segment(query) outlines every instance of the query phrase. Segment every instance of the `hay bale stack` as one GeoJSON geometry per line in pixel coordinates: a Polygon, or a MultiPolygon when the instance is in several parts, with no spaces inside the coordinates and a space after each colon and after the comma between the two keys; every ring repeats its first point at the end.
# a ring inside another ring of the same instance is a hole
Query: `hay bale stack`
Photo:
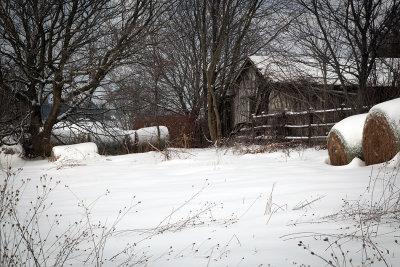
{"type": "Polygon", "coordinates": [[[381,103],[372,107],[368,114],[364,128],[362,142],[362,148],[366,165],[381,163],[391,160],[400,150],[400,98],[399,98],[381,103]]]}
{"type": "Polygon", "coordinates": [[[363,158],[362,149],[362,141],[363,131],[365,120],[368,114],[362,114],[358,115],[352,116],[346,118],[334,125],[330,132],[328,136],[328,152],[331,164],[337,166],[346,165],[350,163],[355,157],[363,158]]]}

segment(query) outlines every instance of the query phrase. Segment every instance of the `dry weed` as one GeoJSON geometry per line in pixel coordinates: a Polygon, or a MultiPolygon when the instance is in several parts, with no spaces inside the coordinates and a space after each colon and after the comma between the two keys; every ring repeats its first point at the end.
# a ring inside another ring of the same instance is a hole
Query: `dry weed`
{"type": "MultiPolygon", "coordinates": [[[[399,166],[393,168],[385,166],[379,169],[377,173],[371,172],[369,183],[364,193],[360,195],[359,199],[353,200],[343,199],[343,203],[341,208],[338,212],[322,218],[318,221],[313,221],[309,223],[335,223],[347,225],[336,230],[339,232],[333,233],[305,232],[290,234],[280,237],[285,240],[313,239],[323,241],[327,245],[324,253],[318,252],[303,241],[299,241],[298,246],[302,248],[331,266],[371,266],[377,263],[384,266],[392,266],[390,259],[395,257],[395,249],[386,248],[381,242],[383,237],[392,236],[394,246],[396,247],[400,244],[397,239],[400,235],[400,189],[397,179],[399,176],[399,166]],[[355,242],[360,249],[355,250],[348,245],[355,242]]],[[[313,203],[321,198],[318,198],[312,201],[305,202],[306,205],[313,203]]],[[[304,206],[300,203],[296,207],[304,206]]]]}

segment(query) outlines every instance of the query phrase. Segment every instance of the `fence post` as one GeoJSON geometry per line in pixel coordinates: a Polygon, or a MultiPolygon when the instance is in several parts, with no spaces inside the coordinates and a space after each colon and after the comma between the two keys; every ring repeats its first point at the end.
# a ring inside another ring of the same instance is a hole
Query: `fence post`
{"type": "Polygon", "coordinates": [[[340,116],[340,120],[343,120],[345,117],[345,113],[344,109],[346,105],[344,104],[346,103],[342,103],[341,105],[340,116]]]}
{"type": "Polygon", "coordinates": [[[251,116],[251,128],[252,140],[254,144],[255,136],[255,128],[254,130],[255,126],[255,122],[254,115],[253,113],[251,116]]]}
{"type": "Polygon", "coordinates": [[[312,143],[312,132],[313,116],[312,110],[311,106],[308,110],[309,119],[308,132],[308,146],[311,147],[312,143]]]}
{"type": "Polygon", "coordinates": [[[282,138],[284,142],[286,135],[287,137],[286,128],[287,118],[286,111],[287,113],[287,109],[285,108],[282,113],[281,128],[282,138]]]}
{"type": "MultiPolygon", "coordinates": [[[[268,124],[268,116],[265,115],[267,115],[263,110],[262,115],[263,115],[262,120],[263,125],[267,126],[268,124]]],[[[267,135],[267,132],[270,137],[271,135],[271,131],[267,131],[267,127],[263,127],[263,131],[264,139],[267,135]]]]}

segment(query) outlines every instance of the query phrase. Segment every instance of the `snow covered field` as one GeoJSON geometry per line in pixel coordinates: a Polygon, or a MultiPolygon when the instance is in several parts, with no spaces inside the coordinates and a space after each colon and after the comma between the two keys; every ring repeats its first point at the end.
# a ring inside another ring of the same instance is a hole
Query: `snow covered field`
{"type": "MultiPolygon", "coordinates": [[[[17,178],[32,178],[22,197],[23,208],[27,209],[29,201],[37,197],[36,184],[40,184],[40,177],[45,174],[54,179],[49,186],[61,181],[46,200],[54,205],[45,212],[52,217],[55,213],[62,214],[59,226],[51,231],[51,237],[65,227],[85,217],[83,206],[89,207],[91,222],[112,225],[118,217],[120,211],[124,215],[107,241],[104,252],[105,260],[129,245],[138,262],[144,261],[147,266],[298,266],[302,264],[314,266],[328,265],[319,256],[336,265],[344,266],[343,257],[349,266],[358,266],[369,257],[374,261],[373,266],[386,266],[384,261],[378,261],[379,253],[385,255],[384,259],[389,266],[397,266],[400,262],[400,247],[396,240],[400,237],[399,223],[379,216],[361,227],[365,234],[379,230],[377,235],[367,235],[378,242],[379,252],[373,249],[363,249],[363,242],[351,237],[361,234],[357,224],[358,215],[353,213],[354,220],[328,216],[343,211],[344,199],[351,205],[355,199],[367,205],[371,202],[386,200],[388,195],[378,193],[386,183],[382,175],[386,173],[386,181],[392,176],[396,163],[386,167],[382,164],[365,167],[362,161],[356,159],[346,166],[337,167],[328,165],[328,151],[311,149],[252,154],[243,154],[233,149],[211,149],[173,150],[169,161],[159,152],[104,157],[100,156],[80,160],[68,159],[51,162],[44,160],[12,162],[14,168],[23,167],[17,178]],[[346,234],[351,236],[338,238],[337,234],[346,234]],[[134,206],[125,213],[128,206],[134,206]]],[[[115,266],[122,261],[124,255],[119,255],[114,262],[105,261],[104,266],[115,266]]],[[[49,229],[49,220],[42,219],[41,223],[42,231],[49,229]]],[[[83,263],[76,259],[67,262],[80,267],[83,263]]],[[[88,262],[86,266],[93,266],[95,262],[88,262]]]]}

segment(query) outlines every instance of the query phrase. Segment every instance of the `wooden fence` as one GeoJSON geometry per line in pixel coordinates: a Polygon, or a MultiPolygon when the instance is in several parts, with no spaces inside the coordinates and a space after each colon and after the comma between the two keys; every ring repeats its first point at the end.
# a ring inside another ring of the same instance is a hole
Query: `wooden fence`
{"type": "MultiPolygon", "coordinates": [[[[343,104],[340,108],[329,109],[325,110],[315,110],[311,109],[304,111],[293,112],[285,110],[282,112],[267,114],[253,115],[251,119],[251,123],[243,127],[238,131],[237,135],[251,137],[253,141],[266,139],[280,141],[297,141],[307,143],[308,145],[321,144],[326,142],[328,133],[334,124],[347,117],[355,114],[355,110],[351,108],[347,107],[343,104]]],[[[367,112],[370,107],[364,107],[362,112],[367,112]]]]}

